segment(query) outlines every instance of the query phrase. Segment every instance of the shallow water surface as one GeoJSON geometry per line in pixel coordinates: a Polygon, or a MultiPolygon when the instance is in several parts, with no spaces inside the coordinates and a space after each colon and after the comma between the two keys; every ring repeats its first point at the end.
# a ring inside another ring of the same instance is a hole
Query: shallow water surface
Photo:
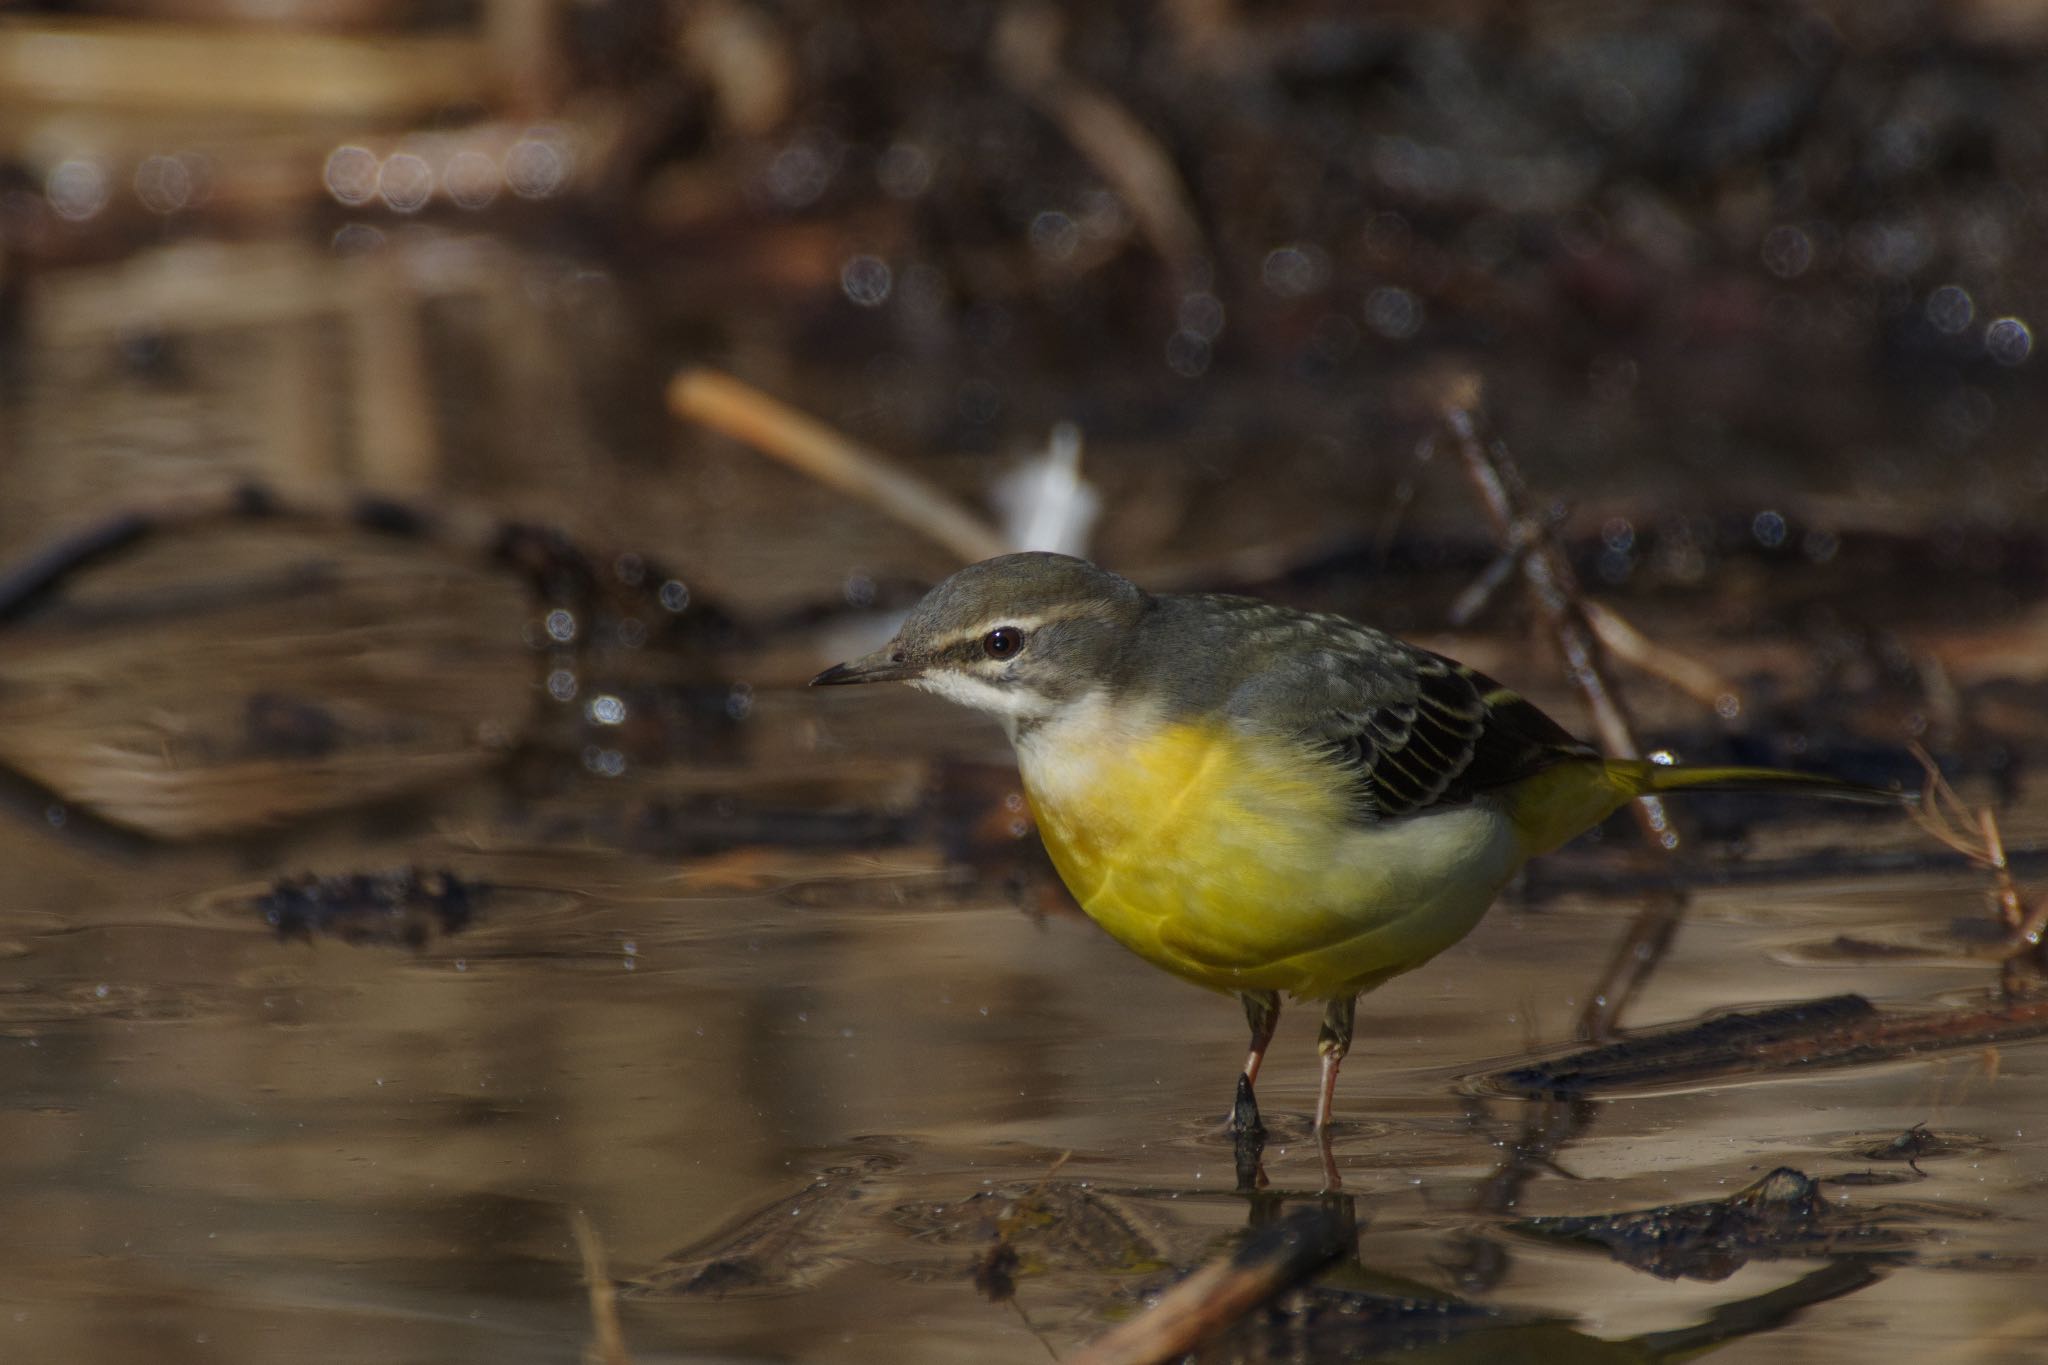
{"type": "MultiPolygon", "coordinates": [[[[1270,1130],[1262,1189],[1242,1190],[1221,1120],[1244,1039],[1236,1005],[1164,978],[1063,905],[1025,841],[1007,845],[1000,764],[971,781],[929,778],[941,755],[1002,758],[992,731],[914,696],[834,698],[763,686],[723,750],[633,756],[610,777],[577,739],[474,755],[474,776],[413,798],[178,844],[95,833],[88,808],[22,795],[0,829],[0,1164],[11,1233],[0,1253],[0,1358],[104,1362],[575,1360],[593,1330],[572,1215],[584,1211],[622,1288],[621,1325],[636,1360],[1040,1361],[1075,1348],[1251,1225],[1319,1201],[1356,1219],[1359,1247],[1286,1322],[1408,1305],[1344,1339],[1353,1358],[1416,1349],[1435,1359],[1665,1359],[1718,1342],[1721,1359],[1829,1362],[1892,1358],[1994,1362],[2038,1359],[2048,1180],[2048,1046],[2037,1043],[1628,1092],[1571,1106],[1506,1097],[1483,1077],[1521,1059],[1558,1054],[1635,901],[1600,889],[1609,854],[1568,853],[1541,897],[1504,903],[1465,944],[1364,1001],[1333,1146],[1343,1191],[1326,1197],[1306,1120],[1315,1078],[1312,1011],[1286,1013],[1260,1092],[1270,1130]],[[1820,1232],[1667,1278],[1519,1222],[1726,1198],[1780,1166],[1819,1180],[1820,1232]],[[343,925],[268,922],[280,878],[447,868],[475,893],[466,923],[425,909],[343,925]],[[1000,1237],[1017,1250],[1012,1299],[986,1298],[973,1274],[1000,1237]],[[958,856],[974,802],[988,803],[979,861],[958,856]]],[[[1626,1016],[1633,1028],[1854,991],[1883,1004],[1981,1001],[1996,975],[1948,930],[1984,909],[1976,874],[1939,868],[1910,875],[1704,882],[1670,958],[1626,1016]]],[[[1920,848],[1907,826],[1785,807],[1773,848],[1920,848]]],[[[286,761],[239,776],[240,807],[318,807],[286,761]]],[[[93,756],[98,714],[38,711],[38,753],[93,756]]],[[[1237,1337],[1209,1359],[1290,1358],[1256,1337],[1237,1337]]],[[[98,755],[94,790],[141,762],[98,755]]],[[[389,732],[410,743],[457,745],[439,731],[389,732]]],[[[37,676],[62,676],[61,633],[37,676]]],[[[279,665],[239,661],[238,687],[279,665]]],[[[151,800],[183,799],[160,775],[151,800]]]]}

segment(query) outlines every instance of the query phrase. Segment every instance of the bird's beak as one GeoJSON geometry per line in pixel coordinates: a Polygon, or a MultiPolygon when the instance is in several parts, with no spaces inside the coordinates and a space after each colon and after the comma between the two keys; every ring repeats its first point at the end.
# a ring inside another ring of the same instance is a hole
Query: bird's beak
{"type": "Polygon", "coordinates": [[[811,685],[842,685],[913,680],[924,675],[923,665],[906,662],[900,649],[892,644],[870,654],[830,667],[811,680],[811,685]]]}

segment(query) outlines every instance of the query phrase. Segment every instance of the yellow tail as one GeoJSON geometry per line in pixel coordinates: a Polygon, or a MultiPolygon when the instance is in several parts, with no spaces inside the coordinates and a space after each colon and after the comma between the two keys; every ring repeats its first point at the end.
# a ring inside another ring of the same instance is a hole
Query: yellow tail
{"type": "Polygon", "coordinates": [[[1909,794],[1818,774],[1755,767],[1663,765],[1642,760],[1569,759],[1551,766],[1512,787],[1508,807],[1523,845],[1530,855],[1550,851],[1591,828],[1637,796],[1699,790],[1743,792],[1775,792],[1875,804],[1905,805],[1913,799],[1909,794]]]}

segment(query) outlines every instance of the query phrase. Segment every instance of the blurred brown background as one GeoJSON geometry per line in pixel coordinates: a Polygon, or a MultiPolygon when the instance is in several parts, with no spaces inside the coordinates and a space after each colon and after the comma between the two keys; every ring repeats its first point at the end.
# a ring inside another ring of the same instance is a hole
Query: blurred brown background
{"type": "Polygon", "coordinates": [[[2024,0],[1829,6],[1344,6],[641,3],[112,1],[0,15],[0,278],[8,305],[0,537],[18,546],[67,516],[221,471],[473,498],[668,553],[741,599],[808,598],[854,569],[933,575],[948,563],[855,509],[665,416],[661,381],[682,364],[716,364],[979,497],[1001,462],[1074,420],[1107,503],[1099,552],[1141,569],[1249,544],[1296,548],[1377,531],[1416,484],[1418,515],[1465,516],[1416,465],[1406,376],[1445,355],[1477,364],[1532,478],[1580,500],[1585,525],[1645,506],[1680,518],[1787,505],[1830,523],[2030,525],[2048,488],[2033,336],[2048,306],[2042,278],[2048,10],[2024,0]]]}

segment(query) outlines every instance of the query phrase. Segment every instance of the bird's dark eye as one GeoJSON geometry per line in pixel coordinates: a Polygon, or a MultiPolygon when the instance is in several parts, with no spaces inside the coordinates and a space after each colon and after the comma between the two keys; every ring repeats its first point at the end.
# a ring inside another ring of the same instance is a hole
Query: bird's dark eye
{"type": "Polygon", "coordinates": [[[1021,648],[1023,641],[1023,632],[1015,626],[1003,626],[990,631],[983,639],[982,644],[985,654],[992,659],[1005,659],[1011,657],[1021,648]]]}

